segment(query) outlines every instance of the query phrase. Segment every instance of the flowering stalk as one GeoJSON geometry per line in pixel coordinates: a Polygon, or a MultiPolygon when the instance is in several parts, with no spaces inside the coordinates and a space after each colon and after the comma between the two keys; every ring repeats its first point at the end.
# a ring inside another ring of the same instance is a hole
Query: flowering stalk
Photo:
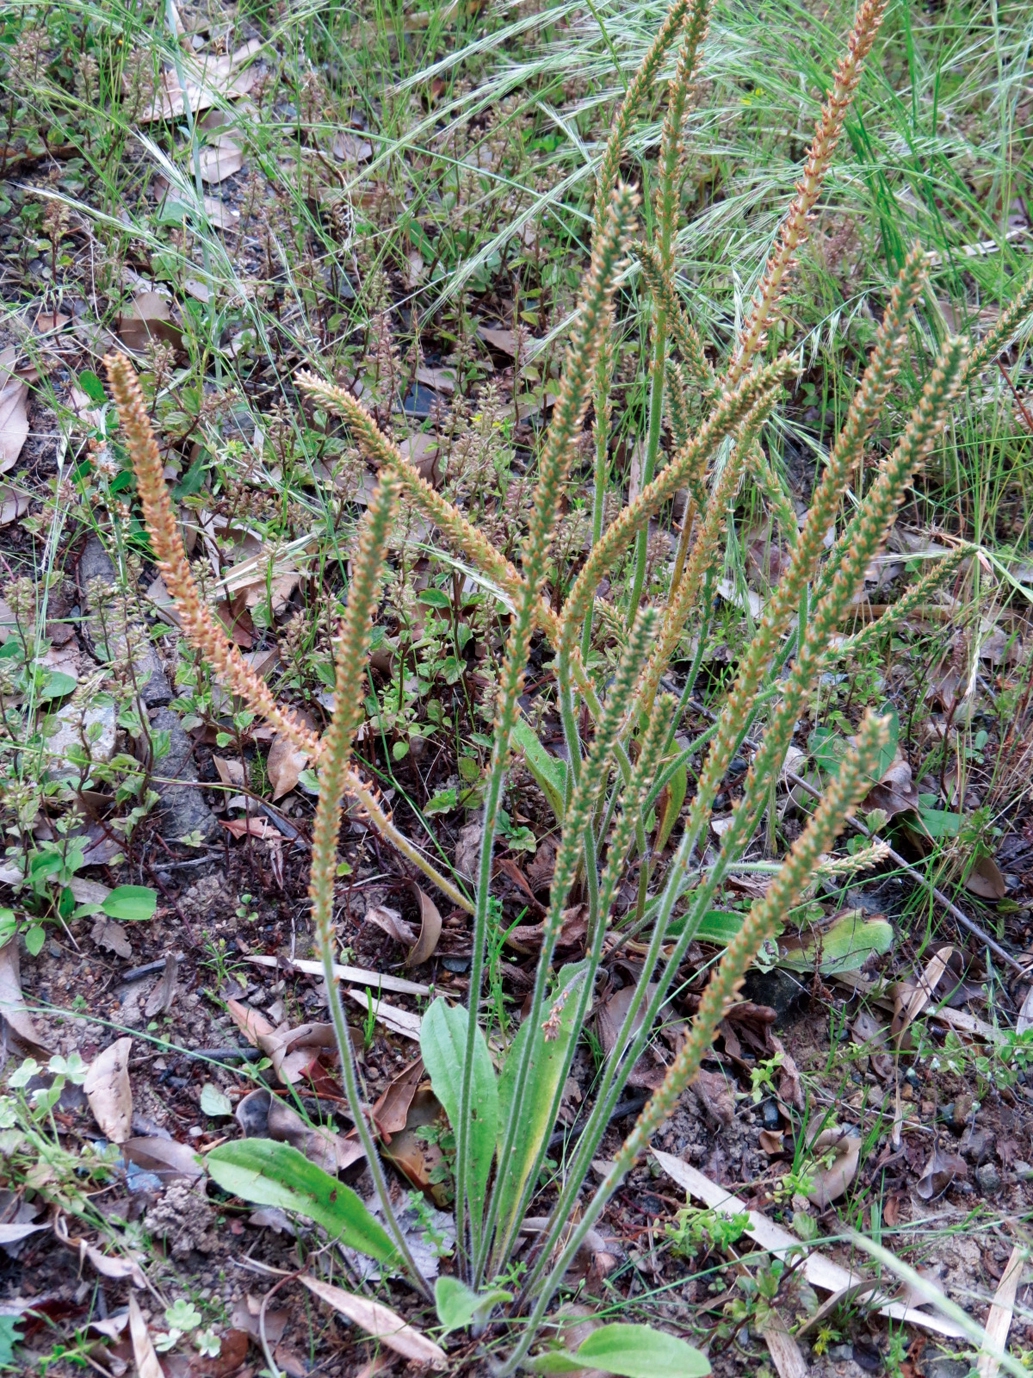
{"type": "Polygon", "coordinates": [[[888,720],[867,714],[860,728],[856,745],[848,752],[817,811],[796,843],[764,898],[754,903],[739,932],[727,948],[703,995],[689,1035],[671,1065],[660,1088],[654,1093],[614,1160],[609,1172],[564,1243],[541,1289],[523,1337],[500,1371],[503,1376],[513,1373],[523,1359],[557,1289],[587,1235],[655,1133],[676,1107],[678,1097],[695,1075],[712,1044],[714,1034],[756,953],[777,927],[785,912],[797,903],[808,886],[820,858],[844,826],[846,817],[870,786],[869,776],[888,737],[888,720]]]}
{"type": "Polygon", "coordinates": [[[356,1072],[351,1038],[334,969],[335,951],[333,913],[339,837],[344,799],[349,787],[351,750],[362,712],[361,676],[364,670],[373,615],[378,601],[380,576],[398,485],[389,475],[382,478],[361,525],[358,549],[353,562],[347,607],[335,647],[335,702],[331,722],[321,742],[318,799],[313,826],[309,891],[313,923],[318,944],[347,1101],[389,1229],[409,1275],[417,1289],[429,1298],[429,1288],[414,1260],[391,1204],[387,1183],[366,1114],[356,1072]]]}
{"type": "MultiPolygon", "coordinates": [[[[221,684],[244,700],[249,708],[268,722],[317,764],[324,744],[293,712],[275,699],[264,680],[253,671],[202,601],[190,569],[165,482],[161,459],[134,368],[124,355],[108,355],[105,360],[126,443],[137,479],[137,488],[158,565],[177,610],[185,637],[203,656],[221,684]]],[[[456,904],[469,911],[473,908],[467,896],[445,877],[395,826],[371,785],[350,765],[347,776],[347,793],[357,813],[368,818],[376,830],[456,904]]]]}
{"type": "Polygon", "coordinates": [[[783,223],[776,248],[769,258],[751,309],[740,332],[732,364],[731,377],[734,381],[749,367],[756,353],[763,348],[770,326],[775,319],[800,247],[807,238],[809,221],[843,129],[846,115],[861,77],[864,63],[870,52],[882,22],[888,0],[863,0],[856,14],[847,49],[837,68],[832,89],[828,94],[793,202],[783,223]]]}

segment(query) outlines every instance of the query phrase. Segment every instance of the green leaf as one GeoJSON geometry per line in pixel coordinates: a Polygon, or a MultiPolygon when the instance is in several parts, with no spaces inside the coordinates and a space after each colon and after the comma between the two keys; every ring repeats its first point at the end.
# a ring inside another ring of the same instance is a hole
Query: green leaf
{"type": "Polygon", "coordinates": [[[880,783],[895,761],[898,746],[900,730],[899,715],[892,703],[886,702],[879,708],[879,714],[883,717],[889,719],[888,725],[889,735],[887,743],[882,749],[877,763],[870,777],[874,783],[880,783]]]}
{"type": "Polygon", "coordinates": [[[451,609],[451,599],[444,592],[429,587],[418,595],[418,602],[430,607],[443,610],[451,609]]]}
{"type": "Polygon", "coordinates": [[[427,817],[450,812],[458,807],[458,798],[456,789],[451,788],[437,791],[427,802],[423,807],[423,812],[427,817]]]}
{"type": "Polygon", "coordinates": [[[709,1361],[700,1351],[679,1338],[662,1333],[646,1325],[610,1324],[593,1331],[578,1348],[575,1356],[584,1367],[593,1367],[627,1378],[703,1378],[711,1372],[709,1361]]]}
{"type": "Polygon", "coordinates": [[[472,1324],[485,1321],[493,1308],[500,1303],[512,1300],[512,1293],[500,1288],[493,1288],[484,1293],[477,1293],[456,1278],[443,1275],[438,1277],[435,1286],[435,1301],[437,1314],[446,1334],[454,1330],[467,1328],[472,1324]]]}
{"type": "Polygon", "coordinates": [[[528,1020],[522,1024],[510,1047],[499,1080],[500,1121],[499,1126],[499,1148],[501,1152],[512,1111],[517,1068],[525,1046],[531,1041],[530,1059],[520,1113],[520,1123],[509,1162],[499,1165],[495,1189],[499,1196],[499,1239],[509,1240],[519,1222],[517,1218],[526,1185],[554,1128],[552,1112],[559,1088],[567,1075],[570,1048],[579,1031],[574,1025],[577,1006],[576,990],[569,989],[583,967],[578,964],[562,967],[554,996],[556,1000],[565,989],[569,992],[549,1030],[557,1036],[546,1040],[540,1019],[533,1028],[528,1020]]]}
{"type": "Polygon", "coordinates": [[[64,697],[73,692],[77,684],[76,678],[68,674],[57,671],[50,671],[45,676],[42,687],[38,694],[38,700],[43,701],[64,697]]]}
{"type": "Polygon", "coordinates": [[[202,1089],[200,1097],[200,1108],[204,1114],[214,1117],[228,1116],[233,1114],[233,1106],[228,1096],[216,1086],[207,1082],[202,1089]]]}
{"type": "Polygon", "coordinates": [[[13,1346],[22,1340],[18,1328],[21,1318],[11,1315],[0,1315],[0,1367],[13,1366],[14,1358],[13,1346]]]}
{"type": "Polygon", "coordinates": [[[545,794],[557,820],[561,820],[565,809],[566,767],[565,763],[547,752],[526,720],[521,718],[513,731],[513,745],[523,751],[527,766],[536,782],[545,794]]]}
{"type": "Polygon", "coordinates": [[[30,955],[35,956],[41,951],[45,941],[45,931],[42,926],[37,925],[28,929],[25,934],[25,946],[30,955]]]}
{"type": "Polygon", "coordinates": [[[104,913],[112,919],[137,922],[150,920],[154,915],[157,905],[157,892],[149,887],[130,885],[123,885],[113,889],[100,905],[104,913]]]}
{"type": "Polygon", "coordinates": [[[957,835],[964,821],[961,816],[953,812],[925,808],[921,808],[919,812],[919,820],[921,829],[931,840],[938,840],[945,837],[953,837],[957,835]]]}
{"type": "Polygon", "coordinates": [[[219,1146],[205,1156],[211,1178],[224,1190],[256,1204],[274,1206],[293,1211],[320,1224],[332,1238],[389,1266],[397,1266],[398,1256],[394,1243],[353,1190],[330,1175],[288,1144],[265,1139],[251,1138],[219,1146]]]}
{"type": "MultiPolygon", "coordinates": [[[[494,1153],[498,1119],[498,1090],[494,1069],[483,1033],[478,1026],[475,1033],[469,1130],[469,1177],[466,1183],[457,1183],[457,1189],[466,1191],[471,1216],[479,1230],[494,1153]]],[[[423,1017],[420,1040],[421,1052],[435,1094],[442,1105],[454,1131],[458,1129],[460,1096],[465,1064],[468,1012],[464,1007],[450,1005],[442,998],[437,998],[423,1017]]]]}
{"type": "Polygon", "coordinates": [[[95,373],[89,370],[85,370],[78,375],[78,384],[90,401],[96,404],[104,404],[107,400],[105,389],[103,383],[95,373]]]}
{"type": "Polygon", "coordinates": [[[660,851],[666,845],[681,811],[687,791],[687,764],[682,764],[668,782],[666,803],[655,843],[655,850],[660,851]]]}
{"type": "Polygon", "coordinates": [[[864,919],[861,910],[851,910],[844,914],[827,929],[803,934],[796,938],[778,940],[778,966],[802,972],[812,972],[816,969],[827,975],[858,969],[874,954],[883,954],[892,948],[894,937],[892,926],[883,918],[864,919]]]}

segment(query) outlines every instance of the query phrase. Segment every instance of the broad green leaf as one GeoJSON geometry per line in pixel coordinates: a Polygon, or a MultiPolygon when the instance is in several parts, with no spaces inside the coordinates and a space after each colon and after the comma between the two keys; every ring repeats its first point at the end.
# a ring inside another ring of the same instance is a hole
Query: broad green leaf
{"type": "Polygon", "coordinates": [[[107,399],[105,388],[99,377],[93,371],[85,370],[78,375],[79,386],[87,395],[91,402],[102,405],[106,403],[107,399]]]}
{"type": "Polygon", "coordinates": [[[441,1274],[435,1283],[435,1301],[438,1318],[447,1333],[455,1330],[468,1328],[473,1323],[486,1320],[492,1309],[500,1303],[512,1300],[512,1293],[500,1288],[493,1288],[484,1293],[477,1293],[458,1279],[441,1274]]]}
{"type": "Polygon", "coordinates": [[[557,1349],[545,1351],[524,1361],[523,1367],[532,1372],[545,1374],[560,1373],[583,1372],[586,1366],[574,1355],[565,1350],[557,1349]]]}
{"type": "Polygon", "coordinates": [[[874,954],[883,954],[892,948],[894,936],[892,926],[883,918],[864,919],[861,910],[850,910],[824,931],[803,933],[798,939],[778,939],[778,966],[802,972],[818,970],[827,975],[858,969],[874,954]]]}
{"type": "Polygon", "coordinates": [[[610,1324],[593,1331],[578,1348],[575,1355],[584,1367],[597,1368],[627,1378],[705,1378],[711,1371],[710,1363],[700,1351],[679,1338],[662,1333],[646,1325],[610,1324]]]}
{"type": "Polygon", "coordinates": [[[25,934],[25,946],[30,955],[35,956],[41,951],[45,941],[45,931],[41,925],[34,925],[27,930],[25,934]]]}
{"type": "Polygon", "coordinates": [[[107,916],[113,919],[125,921],[147,921],[153,917],[157,906],[157,892],[149,887],[130,885],[123,885],[113,889],[102,902],[100,907],[107,916]]]}
{"type": "Polygon", "coordinates": [[[956,813],[928,808],[922,808],[918,813],[920,828],[930,839],[937,840],[946,837],[953,837],[957,835],[964,821],[962,817],[956,813]]]}
{"type": "MultiPolygon", "coordinates": [[[[507,1239],[512,1235],[526,1184],[554,1127],[552,1110],[559,1089],[566,1077],[571,1045],[579,1031],[575,1026],[577,990],[569,992],[549,1030],[556,1036],[546,1040],[540,1021],[534,1029],[527,1020],[521,1026],[509,1049],[499,1080],[500,1121],[499,1126],[499,1148],[501,1152],[512,1110],[517,1068],[525,1046],[531,1041],[530,1061],[520,1113],[520,1120],[509,1162],[499,1165],[495,1189],[499,1196],[499,1220],[500,1238],[507,1239]]],[[[571,965],[561,969],[555,996],[559,995],[578,976],[579,966],[571,965]]]]}
{"type": "Polygon", "coordinates": [[[425,605],[436,609],[447,610],[452,606],[451,599],[441,590],[429,588],[418,594],[418,601],[425,605]]]}
{"type": "Polygon", "coordinates": [[[20,1343],[22,1337],[19,1330],[20,1317],[13,1315],[0,1316],[0,1367],[14,1366],[14,1345],[20,1343]]]}
{"type": "MultiPolygon", "coordinates": [[[[479,1230],[494,1153],[498,1119],[498,1091],[494,1069],[483,1033],[478,1026],[475,1034],[468,1144],[469,1148],[469,1180],[456,1186],[465,1191],[475,1226],[479,1230]]],[[[465,1060],[468,1012],[464,1007],[449,1005],[442,997],[434,1001],[423,1018],[420,1038],[421,1052],[435,1094],[442,1105],[454,1131],[458,1131],[460,1098],[465,1060]]]]}
{"type": "MultiPolygon", "coordinates": [[[[724,946],[731,942],[741,929],[746,914],[739,911],[706,911],[701,918],[695,936],[699,941],[724,946]]],[[[687,915],[683,915],[673,921],[668,930],[669,935],[673,937],[679,936],[684,930],[687,915]]]]}
{"type": "Polygon", "coordinates": [[[38,694],[38,700],[43,701],[64,697],[76,689],[77,681],[75,677],[60,671],[51,671],[45,675],[43,685],[38,694]]]}
{"type": "Polygon", "coordinates": [[[513,745],[523,751],[527,766],[539,787],[543,790],[557,819],[562,819],[565,807],[566,773],[565,763],[547,752],[526,720],[520,718],[513,732],[513,745]]]}
{"type": "Polygon", "coordinates": [[[205,1156],[211,1178],[226,1191],[260,1205],[275,1206],[298,1213],[323,1226],[331,1237],[390,1266],[398,1265],[398,1255],[394,1243],[351,1188],[330,1175],[288,1144],[265,1139],[250,1138],[219,1146],[205,1156]]]}
{"type": "Polygon", "coordinates": [[[660,851],[666,844],[682,809],[687,791],[687,765],[683,764],[673,775],[667,786],[667,798],[655,844],[655,850],[660,851]]]}
{"type": "Polygon", "coordinates": [[[887,702],[882,705],[879,710],[880,716],[889,719],[888,725],[889,733],[888,741],[881,751],[879,759],[870,777],[876,783],[881,782],[895,761],[898,747],[900,730],[899,716],[894,706],[887,702]]]}

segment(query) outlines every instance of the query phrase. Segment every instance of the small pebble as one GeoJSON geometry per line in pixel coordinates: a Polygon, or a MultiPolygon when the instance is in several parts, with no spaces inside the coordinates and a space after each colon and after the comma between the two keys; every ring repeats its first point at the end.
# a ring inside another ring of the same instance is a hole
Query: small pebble
{"type": "Polygon", "coordinates": [[[970,1093],[965,1092],[958,1095],[953,1103],[952,1120],[954,1127],[959,1130],[964,1129],[974,1106],[974,1098],[970,1093]]]}
{"type": "Polygon", "coordinates": [[[996,1166],[990,1162],[980,1164],[975,1173],[977,1183],[984,1196],[994,1196],[1000,1191],[1003,1185],[1001,1176],[996,1166]]]}

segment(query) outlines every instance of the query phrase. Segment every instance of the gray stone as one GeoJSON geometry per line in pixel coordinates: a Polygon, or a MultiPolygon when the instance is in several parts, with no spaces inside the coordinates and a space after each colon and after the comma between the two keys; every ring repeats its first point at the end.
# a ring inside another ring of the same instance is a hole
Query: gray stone
{"type": "Polygon", "coordinates": [[[994,1196],[1000,1191],[1003,1185],[1000,1173],[995,1165],[991,1162],[986,1162],[976,1168],[975,1177],[980,1190],[984,1196],[994,1196]]]}
{"type": "Polygon", "coordinates": [[[175,841],[197,833],[203,841],[211,840],[219,833],[219,825],[203,797],[193,756],[192,744],[175,713],[164,706],[152,713],[150,723],[152,732],[167,732],[169,736],[169,752],[154,764],[154,777],[152,784],[160,799],[160,834],[166,841],[175,841]]]}
{"type": "MultiPolygon", "coordinates": [[[[99,578],[112,587],[117,585],[117,572],[100,539],[91,535],[78,562],[78,580],[87,614],[83,627],[86,641],[94,657],[102,663],[108,663],[125,650],[125,635],[112,635],[109,644],[103,618],[98,610],[90,606],[88,595],[91,581],[99,578]]],[[[166,705],[171,701],[173,694],[155,647],[150,643],[148,629],[140,621],[137,625],[141,644],[134,666],[141,700],[148,709],[166,705]]]]}
{"type": "Polygon", "coordinates": [[[963,1156],[974,1165],[979,1165],[992,1155],[995,1144],[995,1136],[987,1130],[971,1124],[961,1137],[960,1148],[963,1156]]]}
{"type": "Polygon", "coordinates": [[[91,761],[105,763],[111,760],[115,752],[117,736],[116,710],[113,703],[81,705],[71,701],[48,719],[45,728],[54,728],[46,736],[46,751],[49,756],[60,761],[61,765],[53,771],[53,775],[63,777],[76,774],[78,768],[67,760],[71,747],[81,747],[88,752],[91,761]],[[94,740],[89,734],[90,728],[95,732],[99,726],[100,731],[94,740]]]}
{"type": "Polygon", "coordinates": [[[972,1365],[966,1360],[947,1355],[940,1355],[930,1358],[923,1355],[922,1366],[925,1378],[966,1378],[972,1370],[972,1365]]]}

